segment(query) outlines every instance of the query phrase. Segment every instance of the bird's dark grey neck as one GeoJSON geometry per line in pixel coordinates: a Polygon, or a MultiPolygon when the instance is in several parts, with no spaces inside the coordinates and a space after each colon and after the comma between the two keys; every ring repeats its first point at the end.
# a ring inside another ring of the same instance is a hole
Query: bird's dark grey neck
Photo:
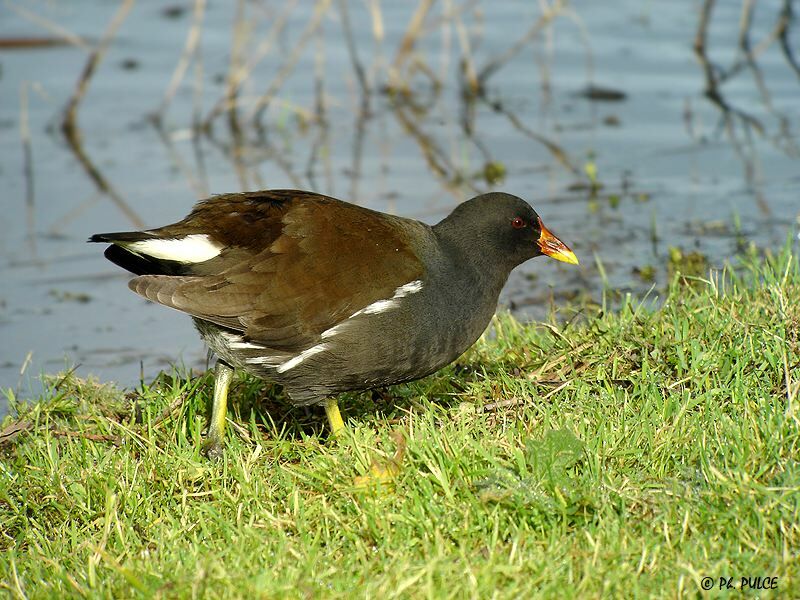
{"type": "Polygon", "coordinates": [[[482,233],[466,230],[458,223],[454,223],[452,219],[448,218],[433,226],[432,230],[443,253],[450,259],[451,264],[459,266],[460,275],[471,278],[491,293],[499,294],[515,264],[511,264],[506,257],[495,251],[490,239],[484,243],[482,233]]]}

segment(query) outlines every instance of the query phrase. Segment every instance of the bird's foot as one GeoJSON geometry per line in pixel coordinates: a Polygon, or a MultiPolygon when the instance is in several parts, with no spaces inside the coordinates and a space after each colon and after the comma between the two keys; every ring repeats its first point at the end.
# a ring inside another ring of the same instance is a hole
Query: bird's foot
{"type": "Polygon", "coordinates": [[[406,439],[402,433],[395,431],[390,435],[396,444],[396,450],[392,457],[385,461],[372,460],[369,471],[366,475],[356,477],[354,481],[354,485],[359,488],[367,488],[372,486],[381,484],[385,485],[393,481],[396,476],[401,472],[401,466],[406,450],[406,439]]]}
{"type": "Polygon", "coordinates": [[[224,445],[221,440],[215,437],[209,437],[203,442],[202,449],[203,454],[210,460],[217,461],[221,459],[224,453],[224,445]]]}

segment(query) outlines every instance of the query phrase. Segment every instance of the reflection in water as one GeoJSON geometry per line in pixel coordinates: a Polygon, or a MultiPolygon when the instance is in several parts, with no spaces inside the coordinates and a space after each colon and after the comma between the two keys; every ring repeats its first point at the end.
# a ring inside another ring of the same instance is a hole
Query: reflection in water
{"type": "MultiPolygon", "coordinates": [[[[192,21],[185,42],[183,51],[176,66],[159,107],[152,117],[160,123],[162,115],[166,112],[183,80],[190,65],[194,60],[196,67],[196,71],[202,78],[202,58],[199,53],[201,35],[206,9],[206,0],[195,0],[192,21]]],[[[202,79],[196,89],[195,100],[196,100],[193,113],[193,119],[196,125],[200,117],[200,100],[202,89],[202,79]]]]}
{"type": "Polygon", "coordinates": [[[771,99],[771,95],[758,62],[758,57],[778,40],[786,63],[800,76],[800,72],[789,43],[788,32],[792,19],[792,0],[783,0],[783,7],[777,12],[775,27],[754,46],[752,42],[752,31],[755,0],[743,0],[737,43],[740,55],[726,70],[709,58],[708,31],[713,19],[713,10],[717,0],[705,0],[700,11],[697,30],[693,46],[705,78],[705,97],[720,111],[722,128],[742,162],[747,181],[755,190],[755,197],[762,212],[767,215],[771,212],[762,190],[762,172],[759,154],[753,142],[754,133],[763,138],[769,136],[761,120],[746,110],[729,101],[722,90],[723,84],[748,71],[752,76],[764,108],[778,123],[777,134],[769,137],[770,142],[789,156],[798,157],[798,148],[788,115],[775,108],[771,99]]]}
{"type": "Polygon", "coordinates": [[[77,118],[79,106],[85,95],[92,77],[106,52],[115,34],[134,4],[136,0],[124,0],[98,43],[90,52],[83,70],[78,80],[77,86],[66,107],[62,124],[62,132],[71,150],[89,177],[100,191],[104,192],[112,201],[126,216],[135,228],[144,228],[144,222],[106,179],[84,150],[77,118]]]}
{"type": "MultiPolygon", "coordinates": [[[[380,2],[373,0],[367,6],[374,48],[371,65],[362,63],[359,40],[354,34],[348,1],[318,0],[298,37],[283,51],[275,73],[264,92],[256,96],[243,94],[244,88],[259,85],[254,76],[260,63],[273,56],[277,39],[287,36],[286,25],[299,9],[294,1],[286,4],[278,12],[240,2],[236,5],[230,63],[223,94],[198,126],[197,120],[192,129],[195,138],[203,135],[230,161],[242,190],[268,186],[259,173],[259,164],[268,161],[279,168],[296,187],[332,190],[335,178],[330,155],[340,149],[332,147],[329,108],[332,96],[327,90],[326,57],[329,51],[325,28],[329,21],[338,20],[342,40],[356,85],[350,167],[346,171],[350,181],[349,198],[358,199],[366,139],[381,136],[367,131],[372,124],[385,132],[387,115],[391,115],[409,140],[414,142],[430,171],[457,200],[483,191],[503,179],[505,168],[482,138],[477,122],[485,108],[506,118],[514,131],[542,146],[574,177],[582,177],[582,172],[562,146],[530,125],[500,98],[491,98],[487,82],[540,37],[549,33],[547,28],[560,16],[577,26],[584,41],[588,38],[580,18],[560,0],[546,6],[525,34],[487,55],[479,66],[473,49],[485,41],[480,28],[467,28],[463,17],[481,5],[475,0],[458,5],[448,1],[442,14],[432,19],[433,0],[420,1],[398,41],[391,64],[384,59],[384,25],[380,2]],[[306,52],[314,52],[313,76],[314,104],[311,112],[279,97],[306,52]],[[289,161],[274,138],[301,137],[313,131],[304,168],[289,161]],[[457,124],[463,135],[456,146],[437,132],[442,130],[431,125],[439,120],[457,124]],[[444,91],[458,90],[460,121],[451,120],[450,96],[444,97],[444,91]],[[466,142],[478,153],[481,165],[473,165],[462,159],[472,154],[466,142]],[[265,35],[251,35],[262,21],[269,25],[265,35]],[[272,107],[279,117],[267,122],[267,110],[272,107]],[[221,138],[214,124],[225,126],[226,134],[221,138]],[[456,31],[457,45],[452,44],[451,29],[456,31]],[[440,68],[434,67],[433,58],[439,56],[440,68]]],[[[197,42],[203,19],[204,2],[197,0],[186,43],[161,105],[166,110],[191,61],[200,61],[197,42]]],[[[154,119],[160,139],[195,193],[202,195],[207,187],[199,184],[202,165],[190,170],[176,155],[159,113],[154,119]]],[[[591,56],[587,49],[586,61],[591,69],[591,56]]],[[[539,63],[544,71],[550,66],[539,63]]]]}
{"type": "Polygon", "coordinates": [[[33,157],[32,153],[30,129],[28,114],[28,92],[29,86],[26,81],[20,89],[20,124],[19,129],[23,152],[23,170],[25,185],[26,229],[26,235],[32,258],[36,259],[37,253],[35,230],[35,191],[33,157]]]}

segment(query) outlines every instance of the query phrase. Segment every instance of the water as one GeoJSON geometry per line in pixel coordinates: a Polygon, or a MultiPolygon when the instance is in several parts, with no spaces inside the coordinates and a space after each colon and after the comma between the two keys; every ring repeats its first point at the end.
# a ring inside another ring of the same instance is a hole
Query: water
{"type": "MultiPolygon", "coordinates": [[[[360,110],[363,96],[344,39],[339,2],[329,6],[261,119],[262,132],[248,118],[254,99],[265,92],[293,53],[313,15],[313,3],[247,2],[244,23],[236,35],[248,60],[286,9],[287,24],[241,88],[240,134],[233,134],[225,114],[215,119],[210,134],[192,137],[193,114],[207,115],[223,95],[230,62],[237,3],[210,3],[202,26],[201,61],[193,61],[162,119],[161,132],[148,117],[160,106],[192,24],[192,5],[139,0],[119,29],[92,79],[78,113],[83,150],[111,192],[100,190],[60,133],[61,115],[87,59],[87,50],[72,45],[0,50],[0,208],[0,386],[25,394],[39,387],[38,376],[78,365],[77,372],[129,386],[174,362],[203,367],[206,353],[185,316],[145,302],[127,290],[127,276],[102,258],[102,247],[83,243],[91,233],[161,225],[183,217],[197,198],[231,190],[291,187],[313,189],[377,209],[436,222],[461,200],[492,188],[530,199],[550,228],[571,245],[582,261],[577,269],[540,258],[521,267],[510,280],[502,299],[524,317],[539,317],[565,297],[600,298],[602,263],[610,287],[644,294],[652,284],[636,275],[635,267],[653,266],[657,285],[663,285],[669,246],[700,251],[718,266],[731,257],[742,240],[775,249],[797,231],[800,214],[797,134],[800,80],[776,41],[759,50],[755,63],[763,79],[763,94],[752,69],[744,67],[719,88],[733,110],[726,128],[721,110],[704,95],[705,74],[692,50],[700,6],[697,2],[644,3],[634,0],[607,5],[575,1],[572,16],[563,13],[486,81],[484,99],[462,95],[461,39],[467,39],[477,71],[510,48],[540,17],[537,4],[506,1],[434,4],[412,54],[397,68],[409,94],[388,91],[391,68],[415,4],[382,2],[383,40],[376,41],[367,2],[347,3],[355,47],[370,84],[368,115],[360,110]],[[625,93],[622,101],[591,101],[582,94],[590,84],[625,93]],[[480,175],[488,164],[503,165],[505,180],[491,185],[480,175]],[[26,180],[22,132],[30,130],[31,178],[26,180]],[[587,188],[587,164],[602,186],[594,194],[587,188]],[[570,168],[538,136],[562,150],[570,168]],[[745,124],[747,117],[757,120],[763,132],[745,124]]],[[[25,3],[27,9],[95,45],[118,6],[99,0],[25,3]]],[[[723,70],[738,61],[739,3],[722,1],[713,9],[706,54],[723,70]]],[[[54,35],[3,5],[0,9],[0,40],[54,35]]],[[[782,2],[758,2],[750,32],[754,49],[773,30],[782,2]]],[[[800,49],[800,24],[789,26],[788,45],[800,49]]]]}

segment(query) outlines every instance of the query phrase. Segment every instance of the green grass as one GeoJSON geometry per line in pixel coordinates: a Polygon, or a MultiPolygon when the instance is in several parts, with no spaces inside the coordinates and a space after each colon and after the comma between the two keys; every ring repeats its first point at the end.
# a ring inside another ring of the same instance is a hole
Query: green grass
{"type": "Polygon", "coordinates": [[[292,409],[271,385],[243,377],[232,390],[235,422],[223,460],[209,463],[199,452],[211,379],[167,376],[130,394],[68,376],[56,378],[46,396],[31,405],[14,401],[19,416],[6,420],[0,468],[0,589],[19,597],[406,597],[739,597],[740,592],[719,590],[719,577],[777,576],[778,591],[746,591],[743,597],[794,597],[800,589],[800,447],[800,301],[800,266],[786,253],[778,257],[751,260],[709,281],[674,282],[660,308],[628,301],[614,314],[597,314],[566,325],[521,324],[506,315],[497,319],[493,331],[456,364],[427,379],[379,393],[347,396],[340,401],[351,428],[341,441],[326,440],[321,412],[292,409]],[[376,462],[388,461],[398,445],[397,432],[407,444],[398,477],[389,484],[359,487],[354,482],[376,462]],[[701,591],[702,577],[715,578],[712,592],[701,591]]]}

